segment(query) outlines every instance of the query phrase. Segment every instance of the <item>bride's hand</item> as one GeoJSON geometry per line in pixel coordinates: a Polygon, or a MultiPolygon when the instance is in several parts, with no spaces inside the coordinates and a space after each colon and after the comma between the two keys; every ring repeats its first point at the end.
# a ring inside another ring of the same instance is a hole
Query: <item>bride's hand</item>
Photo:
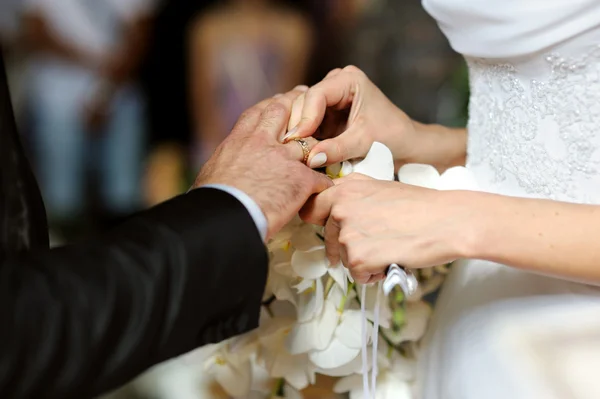
{"type": "Polygon", "coordinates": [[[439,265],[468,256],[472,233],[469,226],[474,226],[477,221],[475,207],[470,192],[437,191],[399,183],[375,180],[361,175],[353,174],[345,178],[335,180],[335,186],[321,193],[309,201],[301,211],[302,218],[309,223],[325,225],[325,240],[328,259],[334,264],[341,260],[359,283],[374,282],[384,277],[384,273],[389,264],[396,263],[412,269],[439,265]]]}
{"type": "Polygon", "coordinates": [[[313,168],[324,166],[350,159],[364,157],[374,141],[381,142],[390,148],[396,161],[403,163],[408,161],[411,157],[410,151],[415,148],[414,142],[416,137],[415,123],[403,112],[399,109],[374,85],[362,71],[355,67],[350,66],[343,69],[337,69],[330,72],[325,79],[311,88],[303,95],[297,98],[292,109],[287,139],[312,136],[325,140],[315,146],[311,152],[308,163],[313,168]]]}

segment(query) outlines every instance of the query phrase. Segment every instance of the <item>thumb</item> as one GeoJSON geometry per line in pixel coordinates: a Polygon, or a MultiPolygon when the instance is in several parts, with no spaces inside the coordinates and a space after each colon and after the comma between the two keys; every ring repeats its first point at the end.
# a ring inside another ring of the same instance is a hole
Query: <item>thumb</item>
{"type": "Polygon", "coordinates": [[[309,156],[307,164],[312,168],[317,168],[337,163],[351,159],[364,157],[368,152],[372,143],[369,142],[369,138],[355,127],[351,127],[337,137],[325,140],[320,142],[313,147],[309,156]]]}
{"type": "Polygon", "coordinates": [[[334,182],[327,175],[311,170],[310,172],[313,178],[312,191],[311,189],[312,194],[318,194],[334,186],[334,182]]]}

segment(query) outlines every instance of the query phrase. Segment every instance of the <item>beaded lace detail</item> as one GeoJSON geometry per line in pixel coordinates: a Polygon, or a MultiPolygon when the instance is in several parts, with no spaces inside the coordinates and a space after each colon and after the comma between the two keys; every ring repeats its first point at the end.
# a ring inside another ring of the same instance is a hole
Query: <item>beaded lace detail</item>
{"type": "Polygon", "coordinates": [[[545,54],[539,79],[526,78],[518,69],[517,64],[499,63],[481,59],[468,59],[471,83],[471,92],[469,130],[469,157],[468,166],[495,191],[526,196],[580,202],[600,202],[600,82],[600,45],[592,48],[581,57],[568,59],[556,54],[545,54]]]}

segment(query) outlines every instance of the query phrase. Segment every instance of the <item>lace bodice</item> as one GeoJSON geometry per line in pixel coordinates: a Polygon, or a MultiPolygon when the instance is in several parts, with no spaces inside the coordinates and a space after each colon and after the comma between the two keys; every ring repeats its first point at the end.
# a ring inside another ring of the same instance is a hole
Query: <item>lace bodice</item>
{"type": "Polygon", "coordinates": [[[469,121],[468,165],[475,173],[483,188],[489,191],[511,195],[554,199],[575,202],[600,203],[600,41],[595,40],[599,33],[593,32],[571,43],[526,57],[512,60],[493,60],[467,57],[470,72],[471,90],[469,121]]]}

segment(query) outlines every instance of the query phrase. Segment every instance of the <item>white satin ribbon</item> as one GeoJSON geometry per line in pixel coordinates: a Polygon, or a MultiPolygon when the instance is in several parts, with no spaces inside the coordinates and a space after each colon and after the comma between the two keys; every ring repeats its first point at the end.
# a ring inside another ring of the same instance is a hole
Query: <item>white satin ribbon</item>
{"type": "Polygon", "coordinates": [[[374,312],[373,339],[373,347],[371,377],[371,381],[369,382],[367,350],[368,342],[368,338],[366,310],[366,293],[367,285],[362,285],[361,294],[362,337],[361,349],[363,384],[363,399],[375,399],[378,369],[378,349],[381,295],[382,293],[386,298],[395,286],[399,286],[406,297],[413,295],[416,291],[418,284],[416,277],[409,271],[399,267],[397,264],[392,264],[388,270],[385,280],[378,283],[376,297],[374,312]]]}

